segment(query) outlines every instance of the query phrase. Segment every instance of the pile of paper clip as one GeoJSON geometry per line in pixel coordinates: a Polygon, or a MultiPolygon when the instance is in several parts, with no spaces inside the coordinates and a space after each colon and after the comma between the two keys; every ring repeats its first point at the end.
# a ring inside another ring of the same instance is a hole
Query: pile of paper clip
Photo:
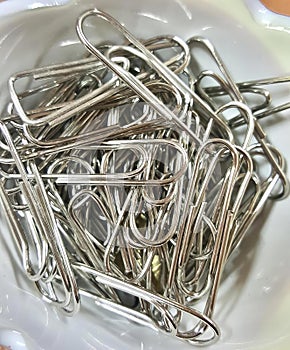
{"type": "Polygon", "coordinates": [[[283,156],[269,141],[258,119],[289,107],[284,105],[273,108],[266,85],[283,82],[282,78],[239,83],[234,81],[211,42],[201,37],[192,37],[186,42],[175,36],[161,36],[139,41],[123,26],[108,14],[94,8],[78,18],[76,28],[80,41],[90,53],[83,59],[25,71],[13,75],[8,82],[11,100],[0,122],[1,173],[0,194],[6,217],[21,254],[23,267],[26,274],[46,300],[71,315],[78,311],[82,297],[92,298],[96,303],[130,319],[196,344],[208,343],[218,338],[220,331],[213,319],[218,290],[225,264],[269,199],[282,198],[289,192],[283,156]],[[124,36],[124,43],[95,45],[86,36],[84,22],[93,16],[108,22],[124,36]],[[196,48],[205,52],[216,65],[216,72],[208,70],[195,52],[196,48]]]}

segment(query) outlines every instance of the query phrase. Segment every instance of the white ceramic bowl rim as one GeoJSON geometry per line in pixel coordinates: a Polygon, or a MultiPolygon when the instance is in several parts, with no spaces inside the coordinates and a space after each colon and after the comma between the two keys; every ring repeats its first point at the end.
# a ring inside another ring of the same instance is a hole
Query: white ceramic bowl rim
{"type": "Polygon", "coordinates": [[[10,1],[5,1],[0,3],[0,17],[5,17],[5,16],[14,14],[21,11],[30,10],[43,7],[56,6],[62,5],[68,2],[70,0],[42,0],[38,1],[32,0],[8,0],[10,1]]]}

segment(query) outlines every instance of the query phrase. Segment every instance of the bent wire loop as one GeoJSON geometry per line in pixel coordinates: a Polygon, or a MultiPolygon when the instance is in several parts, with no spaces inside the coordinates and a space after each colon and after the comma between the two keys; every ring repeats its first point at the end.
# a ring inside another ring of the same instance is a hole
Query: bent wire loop
{"type": "Polygon", "coordinates": [[[225,267],[247,234],[252,234],[251,227],[270,199],[284,198],[288,192],[285,158],[269,140],[257,119],[272,115],[289,107],[289,102],[272,107],[273,99],[272,90],[275,86],[289,81],[289,76],[236,83],[221,56],[208,39],[196,36],[185,40],[173,35],[163,35],[139,40],[112,16],[98,9],[91,9],[79,16],[76,26],[77,36],[90,53],[80,59],[14,73],[8,81],[10,100],[0,123],[0,197],[6,218],[20,255],[24,273],[45,299],[70,316],[79,311],[81,298],[88,298],[95,304],[133,321],[198,345],[208,344],[220,338],[220,330],[214,320],[219,288],[225,267]],[[90,17],[106,21],[124,36],[124,42],[96,44],[86,36],[86,21],[90,17]],[[210,70],[207,59],[200,62],[195,46],[201,47],[214,62],[217,70],[210,70]],[[192,66],[199,61],[198,68],[192,66]]]}

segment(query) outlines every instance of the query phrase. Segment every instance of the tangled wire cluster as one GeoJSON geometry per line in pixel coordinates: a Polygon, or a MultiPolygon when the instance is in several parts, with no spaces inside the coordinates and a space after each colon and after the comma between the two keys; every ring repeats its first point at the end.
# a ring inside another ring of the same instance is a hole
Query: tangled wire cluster
{"type": "Polygon", "coordinates": [[[284,158],[268,139],[258,119],[273,114],[287,106],[271,107],[271,95],[264,86],[282,82],[282,78],[236,83],[211,42],[203,37],[192,37],[186,41],[176,36],[159,36],[139,41],[123,26],[107,13],[94,8],[79,17],[76,27],[80,42],[90,51],[86,58],[20,72],[12,76],[8,82],[11,100],[0,122],[1,175],[0,184],[1,199],[12,234],[18,245],[24,271],[46,300],[71,316],[79,310],[81,297],[91,298],[98,304],[130,319],[197,344],[208,343],[217,339],[221,332],[213,319],[218,290],[225,265],[269,199],[284,198],[288,192],[284,158]],[[93,16],[106,21],[125,36],[124,42],[118,45],[106,43],[96,46],[86,37],[84,22],[93,16]],[[217,72],[207,70],[194,52],[197,47],[205,51],[216,65],[217,72]],[[203,300],[203,309],[196,307],[203,300]]]}

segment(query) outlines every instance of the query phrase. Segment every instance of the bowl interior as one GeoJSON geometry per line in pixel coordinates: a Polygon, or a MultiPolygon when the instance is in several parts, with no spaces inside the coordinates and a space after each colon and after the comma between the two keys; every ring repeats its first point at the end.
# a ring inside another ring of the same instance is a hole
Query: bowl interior
{"type": "MultiPolygon", "coordinates": [[[[21,12],[1,19],[0,28],[0,62],[1,67],[0,90],[0,109],[4,115],[5,105],[9,99],[7,88],[7,80],[10,75],[18,71],[79,58],[84,54],[85,50],[79,42],[75,30],[76,18],[85,10],[97,6],[113,15],[138,37],[147,38],[161,34],[174,34],[186,39],[194,35],[201,35],[207,37],[214,43],[234,77],[238,81],[282,74],[282,70],[272,54],[243,23],[229,16],[212,2],[151,0],[140,2],[129,0],[118,2],[111,0],[102,0],[94,1],[72,1],[65,5],[21,12]]],[[[243,344],[244,349],[257,345],[268,343],[274,338],[285,337],[290,326],[290,322],[282,308],[280,313],[275,306],[279,299],[289,312],[290,301],[285,289],[289,279],[285,282],[285,273],[289,274],[289,262],[287,262],[287,253],[277,242],[289,242],[285,227],[290,225],[288,211],[289,201],[285,201],[267,215],[262,217],[255,227],[256,234],[249,237],[242,245],[242,253],[233,260],[220,292],[220,296],[215,318],[222,328],[223,334],[221,341],[215,345],[215,349],[234,349],[237,344],[243,344]],[[271,327],[270,317],[275,319],[275,327],[271,327]],[[273,249],[277,255],[273,263],[273,249]],[[274,235],[271,227],[275,227],[274,235]]],[[[0,270],[5,271],[1,296],[5,312],[0,314],[0,325],[11,328],[13,323],[19,331],[30,335],[36,342],[35,349],[79,348],[158,349],[162,348],[175,349],[180,343],[168,337],[135,325],[100,309],[93,305],[89,305],[73,319],[67,319],[57,314],[32,294],[32,288],[17,271],[18,266],[11,254],[13,247],[6,232],[5,237],[0,237],[1,246],[5,251],[3,255],[3,264],[0,270]],[[33,318],[25,316],[33,310],[33,318]],[[54,344],[48,342],[53,334],[54,344]]],[[[95,43],[107,40],[118,42],[123,39],[110,26],[101,21],[90,21],[87,30],[95,43]]],[[[290,145],[285,127],[289,127],[289,121],[284,119],[276,123],[271,123],[271,140],[285,152],[290,145]]],[[[190,345],[182,343],[182,349],[192,349],[190,345]]],[[[286,90],[281,93],[281,97],[290,91],[286,90]]]]}

